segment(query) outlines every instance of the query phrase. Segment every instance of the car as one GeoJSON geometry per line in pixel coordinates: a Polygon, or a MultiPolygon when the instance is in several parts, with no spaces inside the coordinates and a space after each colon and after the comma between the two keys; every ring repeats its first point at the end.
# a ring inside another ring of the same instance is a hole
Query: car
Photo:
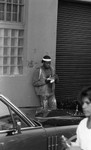
{"type": "MultiPolygon", "coordinates": [[[[4,95],[0,94],[0,150],[40,150],[62,150],[62,135],[63,135],[69,139],[73,140],[75,136],[77,125],[78,124],[67,124],[65,123],[59,126],[46,126],[42,125],[42,121],[41,121],[37,119],[29,118],[17,107],[6,97],[4,95]]],[[[61,123],[63,120],[61,116],[61,118],[61,123]]],[[[65,120],[67,119],[63,116],[63,117],[65,120]]],[[[70,116],[71,119],[69,120],[72,120],[72,117],[70,116]]]]}

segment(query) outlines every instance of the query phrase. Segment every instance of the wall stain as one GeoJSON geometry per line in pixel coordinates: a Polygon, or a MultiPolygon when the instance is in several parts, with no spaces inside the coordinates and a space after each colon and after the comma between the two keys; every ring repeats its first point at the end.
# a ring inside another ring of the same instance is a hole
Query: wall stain
{"type": "Polygon", "coordinates": [[[28,60],[27,62],[27,66],[30,68],[32,68],[39,63],[32,60],[28,60]]]}

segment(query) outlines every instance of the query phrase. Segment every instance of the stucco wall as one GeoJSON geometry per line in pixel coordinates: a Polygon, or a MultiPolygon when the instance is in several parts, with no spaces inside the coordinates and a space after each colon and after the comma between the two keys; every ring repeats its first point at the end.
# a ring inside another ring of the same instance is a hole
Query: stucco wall
{"type": "Polygon", "coordinates": [[[39,102],[34,92],[33,88],[31,84],[32,78],[32,74],[35,67],[35,66],[40,64],[40,61],[43,55],[48,54],[52,57],[53,66],[54,64],[55,66],[55,62],[56,42],[56,32],[57,12],[57,0],[27,0],[26,6],[25,25],[25,35],[24,54],[24,74],[21,76],[15,76],[9,77],[11,76],[2,77],[1,75],[0,80],[0,92],[9,98],[18,106],[20,107],[33,106],[39,106],[39,102]]]}

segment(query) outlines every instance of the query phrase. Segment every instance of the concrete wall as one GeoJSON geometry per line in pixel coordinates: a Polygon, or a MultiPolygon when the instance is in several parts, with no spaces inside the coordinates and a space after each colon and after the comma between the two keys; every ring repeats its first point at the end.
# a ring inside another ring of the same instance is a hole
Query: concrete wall
{"type": "Polygon", "coordinates": [[[21,76],[12,76],[0,77],[0,92],[6,96],[11,99],[11,101],[15,103],[16,105],[20,107],[33,106],[40,106],[39,101],[36,96],[34,92],[34,90],[31,83],[32,79],[32,73],[36,66],[40,64],[40,61],[43,55],[47,54],[51,56],[52,58],[53,65],[55,65],[55,61],[56,43],[56,35],[57,15],[57,0],[25,0],[26,4],[25,13],[26,11],[25,20],[25,34],[24,53],[24,74],[21,76]]]}

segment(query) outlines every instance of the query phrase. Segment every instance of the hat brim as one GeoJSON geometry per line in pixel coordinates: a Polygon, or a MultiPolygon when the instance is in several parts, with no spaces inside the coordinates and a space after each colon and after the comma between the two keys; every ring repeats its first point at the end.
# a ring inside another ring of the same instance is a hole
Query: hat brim
{"type": "Polygon", "coordinates": [[[51,59],[44,59],[43,57],[42,61],[49,62],[51,62],[51,59]]]}

